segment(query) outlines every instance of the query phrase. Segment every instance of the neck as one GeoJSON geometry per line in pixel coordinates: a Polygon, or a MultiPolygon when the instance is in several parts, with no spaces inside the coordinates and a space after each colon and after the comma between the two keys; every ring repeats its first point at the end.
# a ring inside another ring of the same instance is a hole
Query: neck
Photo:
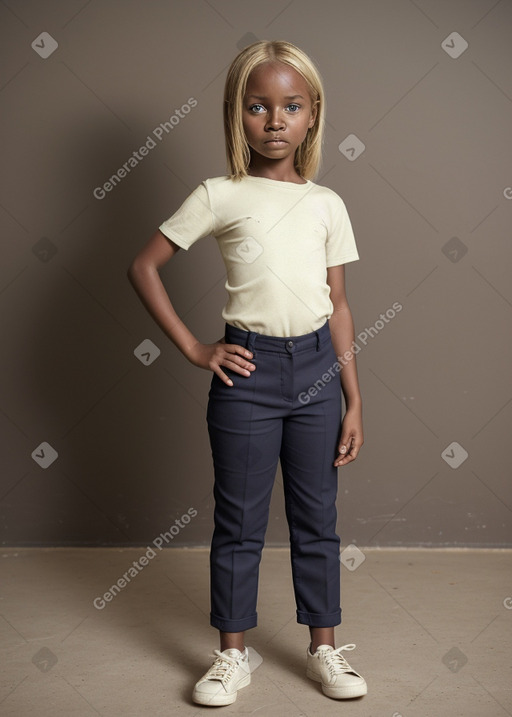
{"type": "Polygon", "coordinates": [[[272,161],[268,163],[260,161],[255,157],[252,157],[248,170],[249,176],[261,177],[271,179],[278,181],[289,182],[301,184],[307,183],[297,172],[292,162],[286,162],[272,161]]]}

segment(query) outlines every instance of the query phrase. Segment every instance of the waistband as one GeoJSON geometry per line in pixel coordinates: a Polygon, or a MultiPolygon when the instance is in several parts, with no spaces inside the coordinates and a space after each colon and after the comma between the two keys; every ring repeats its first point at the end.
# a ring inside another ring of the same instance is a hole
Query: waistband
{"type": "Polygon", "coordinates": [[[261,350],[291,353],[314,349],[318,352],[322,346],[331,340],[330,327],[327,319],[323,326],[317,330],[309,333],[297,336],[277,337],[244,330],[227,323],[225,325],[225,342],[242,345],[250,351],[261,350]]]}

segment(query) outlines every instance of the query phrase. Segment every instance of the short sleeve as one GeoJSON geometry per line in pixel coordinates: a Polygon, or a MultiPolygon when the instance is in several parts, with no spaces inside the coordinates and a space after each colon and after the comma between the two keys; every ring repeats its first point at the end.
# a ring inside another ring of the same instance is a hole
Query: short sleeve
{"type": "Polygon", "coordinates": [[[187,250],[198,240],[214,232],[214,221],[207,188],[203,182],[188,196],[176,212],[159,226],[159,230],[169,239],[170,239],[183,249],[187,250]]]}
{"type": "Polygon", "coordinates": [[[345,204],[339,195],[333,193],[332,201],[333,205],[330,213],[331,219],[326,244],[326,267],[334,266],[354,261],[359,259],[356,243],[350,219],[345,204]]]}

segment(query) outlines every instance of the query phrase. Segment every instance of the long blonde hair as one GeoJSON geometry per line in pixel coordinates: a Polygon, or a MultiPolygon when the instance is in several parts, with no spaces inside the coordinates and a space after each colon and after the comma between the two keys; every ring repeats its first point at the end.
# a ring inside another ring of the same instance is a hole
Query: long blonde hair
{"type": "Polygon", "coordinates": [[[228,71],[225,86],[223,111],[227,162],[231,179],[240,179],[247,175],[250,161],[250,149],[244,133],[242,117],[243,100],[249,75],[257,66],[269,61],[277,61],[288,65],[295,69],[306,81],[311,98],[312,106],[317,112],[314,125],[309,129],[305,138],[296,151],[294,159],[294,166],[299,175],[308,180],[315,176],[320,166],[325,116],[325,99],[322,81],[319,73],[311,59],[300,49],[287,41],[258,41],[243,49],[233,61],[228,71]]]}

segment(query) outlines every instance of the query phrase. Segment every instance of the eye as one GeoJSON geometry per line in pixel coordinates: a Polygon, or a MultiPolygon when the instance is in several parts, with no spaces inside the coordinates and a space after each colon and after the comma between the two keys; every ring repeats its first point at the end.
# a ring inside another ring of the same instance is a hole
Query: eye
{"type": "Polygon", "coordinates": [[[295,103],[292,103],[287,106],[287,109],[289,109],[294,113],[300,110],[300,105],[299,105],[295,103]]]}
{"type": "Polygon", "coordinates": [[[255,113],[261,113],[261,111],[265,111],[265,109],[262,105],[257,103],[258,104],[254,104],[249,107],[249,111],[255,113]]]}

